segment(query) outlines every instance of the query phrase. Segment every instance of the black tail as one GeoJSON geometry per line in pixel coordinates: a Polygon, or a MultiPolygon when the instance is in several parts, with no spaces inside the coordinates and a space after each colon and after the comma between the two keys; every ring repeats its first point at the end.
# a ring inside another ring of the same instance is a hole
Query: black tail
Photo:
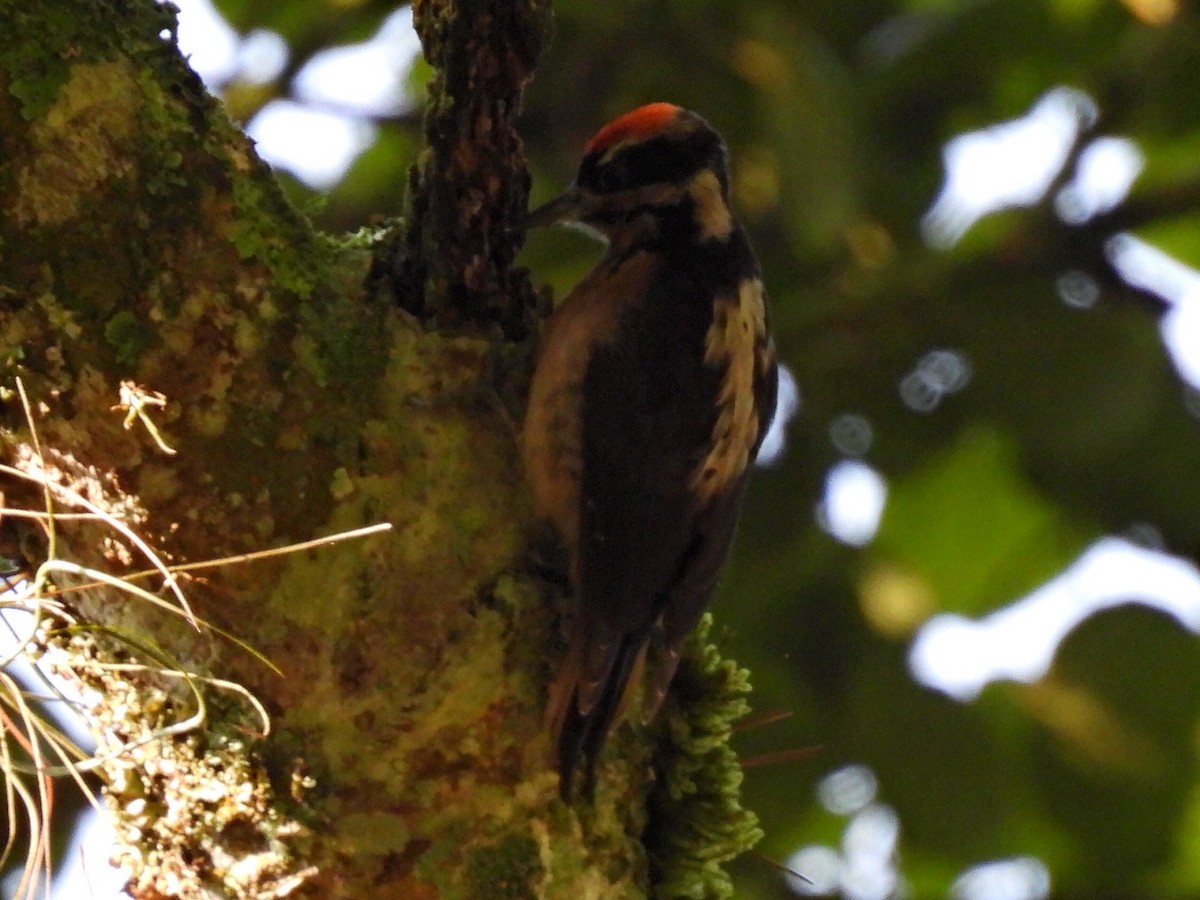
{"type": "Polygon", "coordinates": [[[586,712],[580,712],[578,700],[578,685],[572,693],[558,739],[557,751],[561,795],[565,801],[570,802],[575,771],[582,766],[583,776],[582,792],[585,799],[590,800],[594,796],[596,762],[615,719],[622,707],[631,676],[646,645],[645,636],[627,635],[617,650],[601,693],[592,708],[586,712]]]}

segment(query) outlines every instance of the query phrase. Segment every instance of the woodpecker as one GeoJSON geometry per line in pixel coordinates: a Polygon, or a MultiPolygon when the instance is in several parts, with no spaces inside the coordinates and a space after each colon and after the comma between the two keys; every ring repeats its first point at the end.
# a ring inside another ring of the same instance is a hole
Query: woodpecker
{"type": "Polygon", "coordinates": [[[523,457],[536,511],[557,529],[567,549],[575,609],[566,656],[549,693],[545,722],[555,744],[562,796],[569,801],[576,769],[583,765],[586,794],[593,793],[597,757],[653,642],[656,660],[643,692],[643,720],[653,719],[676,672],[683,642],[708,605],[732,540],[749,472],[775,411],[777,368],[765,294],[756,257],[731,208],[726,145],[701,116],[668,103],[653,103],[631,111],[601,128],[587,144],[576,179],[565,194],[529,214],[527,226],[579,222],[608,241],[602,260],[576,285],[546,324],[532,381],[522,436],[523,457]]]}

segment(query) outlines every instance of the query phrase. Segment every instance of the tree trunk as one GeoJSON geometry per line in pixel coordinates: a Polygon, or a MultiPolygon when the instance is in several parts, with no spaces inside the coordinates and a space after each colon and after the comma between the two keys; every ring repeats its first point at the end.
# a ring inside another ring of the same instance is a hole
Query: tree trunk
{"type": "Polygon", "coordinates": [[[536,330],[534,291],[512,264],[528,183],[513,120],[549,24],[545,1],[425,0],[414,6],[427,57],[437,68],[427,115],[428,150],[412,174],[410,221],[374,235],[339,238],[319,234],[284,201],[270,173],[176,53],[172,12],[154,4],[82,0],[32,4],[0,0],[0,274],[0,352],[33,400],[33,427],[16,401],[3,407],[6,461],[35,479],[7,478],[5,505],[45,511],[43,478],[57,513],[83,511],[78,496],[122,523],[56,518],[51,529],[5,518],[5,534],[35,567],[50,555],[69,612],[87,625],[47,636],[48,653],[96,693],[86,716],[101,741],[102,775],[136,897],[644,897],[651,879],[698,897],[725,892],[717,863],[754,838],[753,820],[736,808],[736,765],[721,741],[746,689],[741,672],[701,653],[691,671],[703,697],[672,715],[666,747],[685,749],[683,769],[660,762],[657,849],[643,849],[655,729],[620,730],[593,805],[568,808],[560,802],[539,715],[552,665],[561,652],[553,606],[524,560],[528,520],[515,443],[519,398],[536,330]],[[140,583],[182,611],[170,615],[71,566],[125,576],[153,565],[131,533],[171,566],[259,551],[385,521],[393,529],[354,541],[177,574],[197,629],[161,574],[140,583]],[[224,682],[247,687],[271,716],[265,737],[252,705],[224,682]],[[131,669],[130,662],[192,673],[190,680],[131,669]],[[687,809],[711,794],[727,804],[720,811],[687,809]],[[169,730],[199,709],[203,697],[203,724],[169,730]]]}

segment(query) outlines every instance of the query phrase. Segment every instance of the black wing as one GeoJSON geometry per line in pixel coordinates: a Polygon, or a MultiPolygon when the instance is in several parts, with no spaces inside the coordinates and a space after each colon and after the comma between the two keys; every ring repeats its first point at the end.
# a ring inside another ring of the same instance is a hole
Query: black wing
{"type": "Polygon", "coordinates": [[[698,510],[690,485],[711,444],[724,368],[705,363],[705,338],[712,319],[712,288],[690,277],[659,278],[644,303],[627,311],[614,341],[594,350],[585,378],[582,429],[583,465],[578,552],[578,602],[569,655],[552,701],[563,793],[569,795],[572,772],[582,756],[590,789],[594,762],[614,719],[619,714],[631,675],[639,668],[650,634],[670,600],[686,590],[689,606],[704,609],[732,536],[736,515],[720,515],[717,502],[698,510]]]}

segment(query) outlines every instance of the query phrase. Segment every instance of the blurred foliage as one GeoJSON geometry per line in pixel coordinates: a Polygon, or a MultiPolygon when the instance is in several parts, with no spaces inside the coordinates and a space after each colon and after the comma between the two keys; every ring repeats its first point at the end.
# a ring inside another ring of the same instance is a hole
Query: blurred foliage
{"type": "MultiPolygon", "coordinates": [[[[1035,684],[994,683],[966,704],[914,683],[906,660],[914,632],[930,616],[950,612],[976,619],[1008,605],[1062,569],[1102,534],[1150,535],[1159,549],[1190,559],[1200,554],[1200,429],[1193,392],[1177,377],[1157,332],[1164,303],[1121,280],[1104,250],[1111,235],[1131,231],[1196,265],[1200,257],[1200,13],[1175,0],[741,0],[558,0],[555,40],[530,91],[523,121],[538,202],[569,182],[583,141],[603,122],[636,104],[665,98],[701,112],[730,139],[738,206],[759,250],[773,302],[781,357],[794,373],[803,398],[782,459],[755,479],[734,558],[715,609],[731,654],[754,670],[756,707],[793,710],[789,721],[739,736],[746,755],[812,745],[821,748],[808,761],[749,769],[746,790],[768,833],[761,849],[780,861],[805,843],[840,844],[847,820],[822,808],[813,789],[825,774],[850,762],[864,763],[878,776],[878,799],[899,815],[897,866],[913,897],[945,896],[957,875],[976,863],[1027,854],[1047,864],[1054,896],[1200,896],[1199,646],[1176,620],[1130,601],[1089,618],[1063,641],[1051,672],[1035,684]],[[953,136],[1019,117],[1056,85],[1086,91],[1100,110],[1057,183],[1066,184],[1079,151],[1096,135],[1124,135],[1139,146],[1146,165],[1126,202],[1079,225],[1055,216],[1052,191],[1037,205],[989,216],[949,252],[929,247],[919,228],[943,181],[942,147],[953,136]],[[878,537],[862,549],[841,545],[817,524],[826,474],[842,457],[829,427],[847,413],[869,421],[872,439],[861,457],[887,478],[891,494],[878,537]],[[927,354],[941,349],[966,365],[966,382],[921,413],[902,400],[900,385],[927,354]],[[1082,309],[1062,301],[1056,282],[1067,272],[1085,273],[1100,288],[1096,302],[1082,309]]],[[[379,2],[219,3],[238,29],[275,28],[294,53],[274,93],[321,47],[368,37],[391,8],[379,2]]],[[[380,139],[330,195],[319,217],[329,229],[348,228],[402,209],[406,167],[418,150],[419,114],[379,122],[380,139]]],[[[577,232],[532,234],[522,261],[561,292],[596,258],[596,246],[577,232]]],[[[749,858],[737,868],[739,898],[788,897],[780,872],[749,858]]],[[[418,97],[423,66],[409,82],[418,97]]]]}

